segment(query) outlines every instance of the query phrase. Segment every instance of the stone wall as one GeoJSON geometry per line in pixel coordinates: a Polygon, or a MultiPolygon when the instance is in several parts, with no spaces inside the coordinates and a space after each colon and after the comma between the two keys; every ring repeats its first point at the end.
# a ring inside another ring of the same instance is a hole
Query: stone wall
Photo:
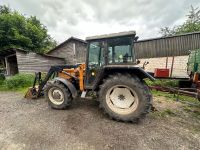
{"type": "MultiPolygon", "coordinates": [[[[187,72],[187,66],[188,58],[189,56],[187,55],[185,56],[175,56],[174,58],[174,62],[172,74],[172,77],[188,77],[187,72]]],[[[139,66],[142,67],[143,63],[146,61],[150,62],[148,63],[150,64],[146,65],[145,70],[150,72],[154,72],[155,68],[165,68],[166,66],[166,57],[160,57],[158,58],[150,58],[144,59],[140,59],[139,58],[140,62],[139,66]]],[[[168,57],[168,61],[167,68],[171,70],[172,62],[172,57],[168,57]]]]}

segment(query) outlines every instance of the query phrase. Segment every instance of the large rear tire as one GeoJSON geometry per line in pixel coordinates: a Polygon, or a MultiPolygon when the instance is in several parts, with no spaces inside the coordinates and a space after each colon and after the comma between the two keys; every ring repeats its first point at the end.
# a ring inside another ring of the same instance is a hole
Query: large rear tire
{"type": "Polygon", "coordinates": [[[146,114],[150,112],[152,104],[152,96],[150,91],[147,85],[142,81],[141,81],[136,77],[135,77],[128,75],[124,75],[118,74],[116,75],[108,77],[110,78],[105,79],[100,89],[99,96],[100,102],[100,106],[105,112],[107,114],[111,117],[110,118],[114,119],[118,121],[131,122],[136,122],[141,118],[143,118],[146,114]]]}
{"type": "Polygon", "coordinates": [[[56,81],[52,83],[50,82],[48,82],[45,88],[45,93],[44,91],[45,97],[46,99],[51,107],[51,108],[56,109],[65,109],[69,106],[71,105],[73,99],[71,94],[67,87],[63,86],[65,85],[57,81],[56,81]]]}

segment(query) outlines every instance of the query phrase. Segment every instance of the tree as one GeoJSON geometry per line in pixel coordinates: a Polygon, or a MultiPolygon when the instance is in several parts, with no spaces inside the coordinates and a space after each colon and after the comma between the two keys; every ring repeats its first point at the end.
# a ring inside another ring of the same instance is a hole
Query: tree
{"type": "Polygon", "coordinates": [[[194,32],[200,31],[200,11],[198,7],[196,8],[195,9],[192,5],[191,7],[191,11],[190,9],[188,16],[187,14],[187,20],[181,25],[173,27],[172,28],[168,27],[161,28],[160,33],[164,36],[168,36],[181,34],[185,33],[194,32]]]}
{"type": "Polygon", "coordinates": [[[12,11],[9,7],[5,6],[0,6],[0,50],[2,49],[15,48],[21,48],[25,50],[41,53],[47,52],[49,50],[55,47],[56,46],[56,42],[50,36],[47,32],[47,28],[34,16],[28,17],[26,17],[22,15],[18,12],[16,11],[12,11]]]}

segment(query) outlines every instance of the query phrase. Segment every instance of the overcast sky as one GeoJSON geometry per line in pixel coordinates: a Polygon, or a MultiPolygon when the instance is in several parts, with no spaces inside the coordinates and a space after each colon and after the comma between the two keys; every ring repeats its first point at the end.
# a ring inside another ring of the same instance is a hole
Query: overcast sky
{"type": "Polygon", "coordinates": [[[45,26],[47,26],[49,33],[56,41],[61,42],[72,36],[84,39],[88,36],[131,30],[135,30],[140,39],[145,39],[147,38],[160,36],[159,31],[161,27],[172,26],[180,24],[185,20],[187,12],[190,10],[190,6],[192,5],[196,7],[200,6],[200,0],[0,0],[0,5],[5,4],[11,8],[16,10],[27,16],[34,15],[38,17],[45,26]]]}

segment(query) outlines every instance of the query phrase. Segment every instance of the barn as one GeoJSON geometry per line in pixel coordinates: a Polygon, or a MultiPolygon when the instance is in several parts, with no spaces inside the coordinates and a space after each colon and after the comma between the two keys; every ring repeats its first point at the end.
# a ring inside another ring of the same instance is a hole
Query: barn
{"type": "Polygon", "coordinates": [[[46,54],[40,54],[31,52],[21,49],[17,48],[13,48],[4,50],[1,50],[0,55],[0,66],[1,70],[0,71],[7,75],[7,76],[14,75],[18,73],[32,73],[40,71],[43,72],[47,72],[51,66],[69,64],[84,63],[86,58],[85,56],[86,54],[86,42],[83,40],[76,38],[72,37],[70,38],[51,50],[46,54]]]}
{"type": "Polygon", "coordinates": [[[31,73],[40,71],[45,72],[47,72],[50,67],[50,66],[58,64],[65,64],[65,60],[62,58],[48,55],[44,54],[39,54],[31,52],[26,51],[22,49],[12,48],[13,49],[8,49],[0,52],[0,67],[3,68],[2,71],[6,75],[8,76],[17,74],[18,73],[31,73]]]}
{"type": "Polygon", "coordinates": [[[84,63],[86,62],[86,51],[87,45],[86,41],[79,39],[80,38],[71,37],[53,49],[51,50],[47,53],[48,55],[61,57],[65,59],[65,63],[67,64],[71,64],[84,63]]]}
{"type": "Polygon", "coordinates": [[[140,40],[134,43],[134,46],[136,54],[136,58],[140,60],[141,61],[140,66],[146,61],[149,62],[145,69],[150,72],[154,72],[155,68],[165,68],[170,69],[170,73],[172,77],[177,77],[184,78],[188,76],[187,71],[187,64],[190,51],[193,50],[200,49],[200,32],[194,32],[192,33],[188,33],[179,35],[164,37],[155,38],[143,40],[140,40]]]}

